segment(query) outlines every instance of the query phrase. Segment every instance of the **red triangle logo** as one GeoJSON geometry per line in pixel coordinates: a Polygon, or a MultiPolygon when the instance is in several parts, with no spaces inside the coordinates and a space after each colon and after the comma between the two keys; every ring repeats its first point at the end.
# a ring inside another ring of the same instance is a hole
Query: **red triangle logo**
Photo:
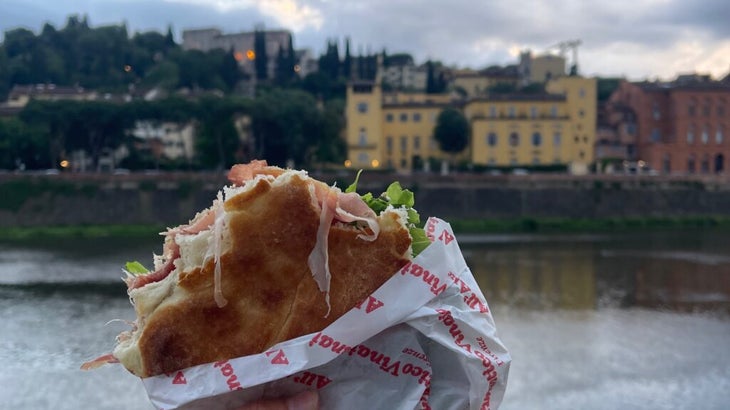
{"type": "Polygon", "coordinates": [[[174,384],[187,384],[186,378],[185,377],[182,371],[179,371],[175,376],[172,382],[174,384]]]}
{"type": "Polygon", "coordinates": [[[370,313],[378,308],[383,306],[383,302],[379,300],[372,296],[368,296],[368,303],[366,309],[366,313],[370,313]]]}
{"type": "Polygon", "coordinates": [[[282,364],[286,365],[290,364],[286,356],[283,351],[283,350],[280,349],[276,351],[270,351],[265,354],[268,356],[274,355],[274,356],[271,361],[272,364],[282,364]]]}

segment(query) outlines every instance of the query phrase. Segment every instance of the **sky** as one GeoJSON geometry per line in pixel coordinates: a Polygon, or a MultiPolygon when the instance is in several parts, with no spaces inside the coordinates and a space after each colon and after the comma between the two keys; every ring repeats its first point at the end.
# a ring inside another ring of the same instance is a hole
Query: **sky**
{"type": "MultiPolygon", "coordinates": [[[[170,25],[180,42],[182,29],[215,27],[226,33],[249,31],[261,23],[267,29],[287,29],[294,33],[294,48],[308,48],[318,54],[325,49],[328,39],[338,39],[341,45],[349,35],[353,53],[385,50],[389,53],[404,52],[412,54],[418,64],[432,58],[454,67],[479,69],[492,65],[517,64],[520,51],[529,50],[535,55],[558,51],[555,45],[564,41],[581,40],[577,53],[579,72],[585,76],[620,77],[632,80],[671,80],[679,74],[695,73],[709,74],[718,79],[730,73],[730,0],[617,0],[603,1],[571,0],[0,0],[0,32],[23,27],[38,33],[46,22],[62,29],[69,15],[87,15],[91,26],[126,23],[130,32],[155,30],[165,32],[170,25]]],[[[569,64],[573,54],[568,51],[569,64]]]]}

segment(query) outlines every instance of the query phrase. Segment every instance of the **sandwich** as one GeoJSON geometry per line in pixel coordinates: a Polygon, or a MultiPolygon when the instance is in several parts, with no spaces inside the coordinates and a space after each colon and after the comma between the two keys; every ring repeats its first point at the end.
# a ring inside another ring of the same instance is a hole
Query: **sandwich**
{"type": "Polygon", "coordinates": [[[154,255],[153,268],[148,270],[139,262],[126,263],[124,279],[137,316],[130,329],[121,333],[112,352],[84,364],[82,369],[90,369],[106,363],[120,363],[133,374],[144,378],[172,372],[197,365],[264,352],[277,343],[322,330],[358,304],[384,283],[429,243],[423,230],[418,227],[418,214],[413,208],[413,194],[395,182],[380,196],[356,194],[357,180],[344,191],[310,177],[306,172],[270,166],[263,160],[233,166],[228,174],[229,184],[219,192],[211,207],[199,213],[188,223],[165,231],[162,255],[154,255]]]}

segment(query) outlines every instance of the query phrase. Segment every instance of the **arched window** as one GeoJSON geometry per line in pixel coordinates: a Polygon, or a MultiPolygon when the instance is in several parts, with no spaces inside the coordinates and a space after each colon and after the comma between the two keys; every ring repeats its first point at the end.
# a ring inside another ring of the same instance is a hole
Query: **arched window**
{"type": "Polygon", "coordinates": [[[687,171],[690,173],[695,173],[696,171],[696,161],[695,156],[694,154],[690,154],[687,161],[687,171]]]}
{"type": "Polygon", "coordinates": [[[519,134],[516,132],[512,132],[509,137],[509,142],[510,146],[515,147],[517,147],[519,144],[519,134]]]}
{"type": "Polygon", "coordinates": [[[701,136],[701,140],[703,144],[707,144],[709,140],[709,126],[704,124],[701,136]]]}
{"type": "Polygon", "coordinates": [[[715,137],[715,141],[717,144],[721,144],[723,142],[724,138],[724,125],[719,125],[716,132],[715,137]]]}
{"type": "Polygon", "coordinates": [[[702,158],[701,165],[701,172],[704,173],[709,173],[710,169],[709,159],[709,155],[708,154],[704,154],[702,158]]]}
{"type": "Polygon", "coordinates": [[[561,145],[561,133],[559,132],[555,132],[553,138],[553,145],[557,147],[561,145]]]}
{"type": "Polygon", "coordinates": [[[360,128],[358,140],[358,144],[361,146],[363,146],[367,145],[367,138],[366,129],[364,128],[360,128]]]}
{"type": "Polygon", "coordinates": [[[532,145],[535,146],[540,146],[542,142],[541,134],[538,132],[534,132],[532,135],[532,145]]]}
{"type": "Polygon", "coordinates": [[[487,145],[492,147],[496,146],[498,142],[498,138],[496,133],[494,132],[489,132],[487,136],[487,145]]]}

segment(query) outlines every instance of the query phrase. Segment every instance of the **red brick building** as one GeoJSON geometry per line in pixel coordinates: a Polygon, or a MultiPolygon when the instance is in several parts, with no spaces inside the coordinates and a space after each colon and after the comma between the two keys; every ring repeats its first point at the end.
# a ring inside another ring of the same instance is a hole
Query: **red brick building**
{"type": "Polygon", "coordinates": [[[712,81],[708,76],[684,75],[671,82],[622,82],[606,104],[605,122],[612,129],[616,144],[625,146],[629,159],[643,160],[652,168],[663,173],[730,173],[730,81],[712,81]]]}

